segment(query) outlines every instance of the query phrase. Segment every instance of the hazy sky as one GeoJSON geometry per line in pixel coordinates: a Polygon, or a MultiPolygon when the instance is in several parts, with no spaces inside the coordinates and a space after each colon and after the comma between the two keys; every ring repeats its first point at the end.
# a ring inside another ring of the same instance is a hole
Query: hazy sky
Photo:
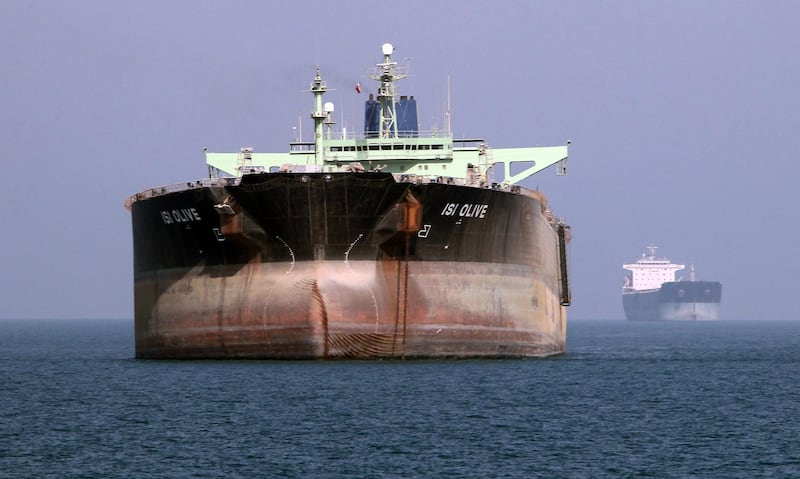
{"type": "Polygon", "coordinates": [[[416,95],[422,129],[442,122],[450,76],[453,129],[457,136],[480,137],[496,148],[572,143],[567,177],[547,169],[524,184],[547,193],[553,210],[573,227],[570,252],[573,301],[569,318],[623,318],[620,295],[625,263],[636,260],[650,242],[671,260],[695,264],[699,278],[723,282],[723,319],[800,319],[793,297],[798,291],[800,215],[796,196],[800,99],[800,2],[792,1],[422,1],[382,2],[372,1],[57,1],[3,0],[0,4],[0,161],[5,177],[0,190],[5,220],[0,242],[0,318],[133,318],[132,233],[124,199],[142,189],[206,177],[203,149],[232,152],[249,145],[257,151],[285,151],[301,116],[308,140],[313,96],[306,92],[318,64],[332,91],[325,98],[337,104],[337,121],[352,130],[362,129],[362,96],[354,94],[355,82],[372,87],[364,71],[380,60],[380,44],[393,42],[398,60],[409,58],[412,76],[398,85],[401,94],[416,95]]]}

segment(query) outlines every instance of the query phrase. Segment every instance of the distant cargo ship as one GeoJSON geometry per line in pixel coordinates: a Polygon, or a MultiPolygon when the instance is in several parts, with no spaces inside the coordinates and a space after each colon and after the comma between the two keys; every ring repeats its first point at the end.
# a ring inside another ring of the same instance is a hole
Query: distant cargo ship
{"type": "Polygon", "coordinates": [[[519,183],[551,165],[564,173],[568,146],[509,148],[491,148],[481,139],[452,137],[450,129],[426,132],[419,129],[415,97],[397,96],[394,83],[408,73],[392,59],[393,45],[384,44],[382,61],[366,74],[377,83],[365,104],[363,133],[333,132],[333,104],[322,101],[327,88],[318,67],[312,83],[314,138],[312,142],[294,141],[287,152],[261,153],[245,147],[238,152],[205,153],[210,178],[145,190],[128,199],[133,229],[136,358],[244,358],[269,359],[537,357],[565,352],[566,308],[570,301],[567,267],[568,224],[554,216],[543,193],[522,187],[519,183]]]}
{"type": "Polygon", "coordinates": [[[689,281],[675,280],[675,273],[684,269],[684,265],[672,263],[667,258],[657,258],[655,254],[656,246],[647,246],[648,252],[634,263],[624,264],[623,268],[631,272],[626,278],[622,293],[624,311],[627,319],[633,321],[710,321],[719,320],[722,284],[715,281],[696,281],[694,267],[691,265],[689,281]]]}

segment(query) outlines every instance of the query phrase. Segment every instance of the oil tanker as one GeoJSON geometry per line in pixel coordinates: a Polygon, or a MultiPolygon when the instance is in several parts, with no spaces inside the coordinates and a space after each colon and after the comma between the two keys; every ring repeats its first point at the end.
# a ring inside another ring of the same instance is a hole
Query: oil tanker
{"type": "Polygon", "coordinates": [[[551,166],[564,175],[568,145],[493,149],[482,139],[453,137],[448,128],[420,131],[415,97],[397,94],[396,82],[406,76],[409,68],[394,61],[392,44],[382,45],[382,61],[366,73],[376,84],[365,103],[363,132],[334,131],[333,104],[322,100],[328,88],[318,66],[312,83],[314,139],[308,142],[295,138],[284,153],[261,153],[248,148],[228,153],[205,152],[209,177],[174,185],[149,188],[128,198],[133,234],[135,352],[136,358],[173,359],[249,358],[272,359],[544,357],[566,351],[566,309],[571,300],[567,262],[570,227],[552,213],[543,194],[518,183],[551,166]]]}
{"type": "Polygon", "coordinates": [[[648,252],[634,263],[624,264],[623,268],[631,272],[625,279],[622,296],[625,315],[628,320],[635,321],[712,321],[720,319],[720,310],[722,283],[714,281],[700,281],[696,279],[694,265],[691,266],[688,280],[675,279],[675,272],[685,269],[683,264],[671,263],[669,259],[656,257],[656,246],[647,246],[648,252]]]}

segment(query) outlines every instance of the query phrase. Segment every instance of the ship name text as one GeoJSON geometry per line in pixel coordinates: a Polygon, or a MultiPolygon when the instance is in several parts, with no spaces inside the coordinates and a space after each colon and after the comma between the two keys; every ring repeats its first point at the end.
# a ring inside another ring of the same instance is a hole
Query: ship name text
{"type": "Polygon", "coordinates": [[[467,203],[463,204],[455,203],[447,203],[444,207],[441,213],[442,216],[455,216],[471,218],[485,218],[488,208],[488,204],[475,204],[467,203]]]}
{"type": "Polygon", "coordinates": [[[183,223],[197,221],[201,221],[201,217],[195,208],[185,208],[181,209],[165,210],[160,211],[161,216],[164,224],[183,223]]]}

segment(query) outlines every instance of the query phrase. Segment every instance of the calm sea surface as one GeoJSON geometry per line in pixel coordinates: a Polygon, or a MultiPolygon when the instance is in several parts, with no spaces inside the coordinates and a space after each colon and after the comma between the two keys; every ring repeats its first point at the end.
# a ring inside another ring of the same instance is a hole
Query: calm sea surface
{"type": "Polygon", "coordinates": [[[135,361],[132,321],[70,320],[0,320],[0,478],[256,478],[265,477],[360,478],[467,477],[490,478],[595,478],[599,477],[714,478],[800,477],[800,322],[632,323],[621,321],[570,321],[567,355],[543,360],[320,362],[216,361],[135,361]]]}

